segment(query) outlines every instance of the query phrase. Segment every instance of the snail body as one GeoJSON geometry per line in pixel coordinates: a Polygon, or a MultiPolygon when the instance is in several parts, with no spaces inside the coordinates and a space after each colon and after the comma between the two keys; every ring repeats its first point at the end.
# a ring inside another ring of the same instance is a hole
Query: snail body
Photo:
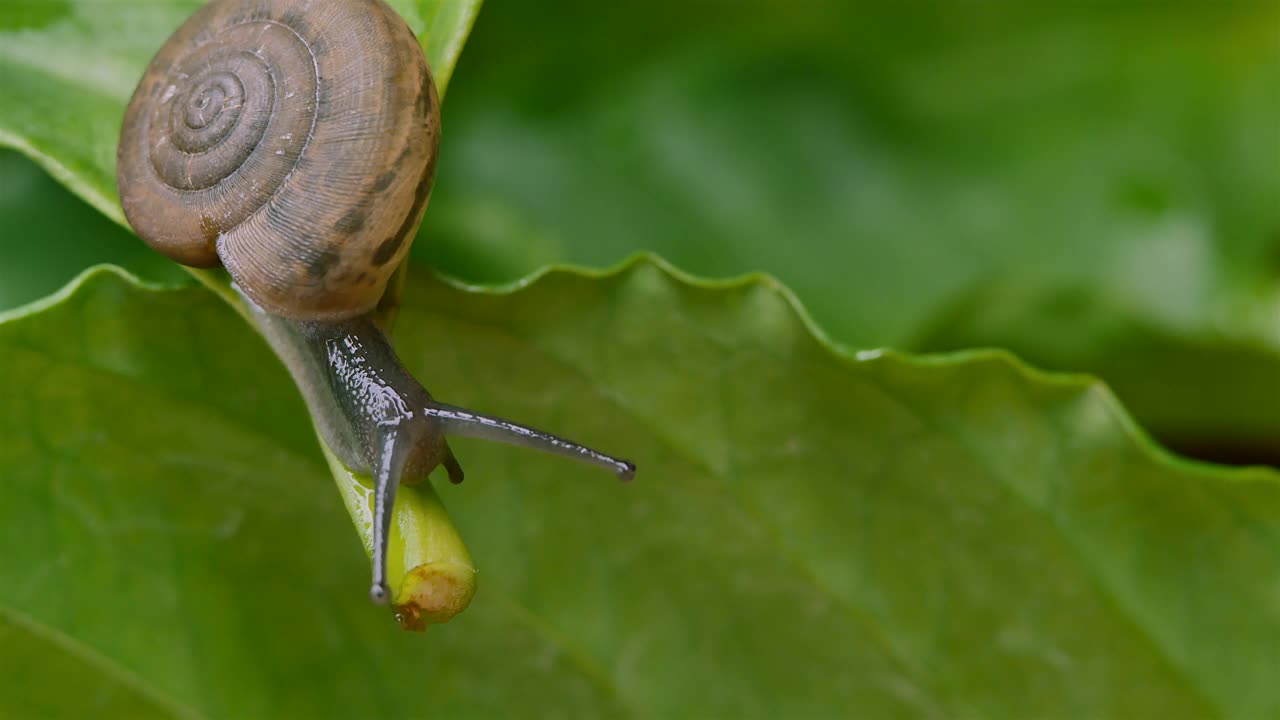
{"type": "Polygon", "coordinates": [[[445,439],[446,434],[481,437],[566,455],[605,467],[628,479],[635,466],[535,429],[436,402],[403,366],[372,313],[407,253],[426,207],[433,181],[440,133],[439,101],[432,75],[413,32],[383,0],[213,0],[190,17],[159,50],[137,87],[124,117],[117,159],[117,181],[126,218],[144,242],[181,264],[197,267],[224,266],[254,312],[261,330],[290,368],[330,449],[353,471],[372,473],[376,484],[372,599],[386,602],[386,551],[396,486],[421,479],[441,464],[456,483],[464,476],[445,439]]]}

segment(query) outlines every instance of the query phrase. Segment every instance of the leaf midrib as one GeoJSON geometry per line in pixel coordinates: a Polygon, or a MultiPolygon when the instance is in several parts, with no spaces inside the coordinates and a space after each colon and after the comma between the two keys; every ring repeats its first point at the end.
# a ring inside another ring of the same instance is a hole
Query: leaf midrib
{"type": "Polygon", "coordinates": [[[88,645],[11,607],[0,605],[0,615],[10,622],[41,638],[99,671],[103,675],[147,699],[176,718],[187,720],[205,720],[205,715],[159,690],[152,684],[146,682],[125,666],[88,645]]]}

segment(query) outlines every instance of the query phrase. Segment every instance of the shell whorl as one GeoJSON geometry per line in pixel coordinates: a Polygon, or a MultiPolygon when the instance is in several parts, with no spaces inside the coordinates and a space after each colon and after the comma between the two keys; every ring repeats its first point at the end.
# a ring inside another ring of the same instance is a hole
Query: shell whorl
{"type": "Polygon", "coordinates": [[[378,302],[392,273],[407,253],[430,193],[439,135],[436,89],[419,45],[404,21],[381,0],[214,0],[195,13],[163,46],[145,73],[126,111],[118,154],[117,180],[127,220],[148,244],[180,263],[201,267],[224,265],[246,294],[266,310],[286,317],[314,320],[340,319],[367,312],[378,302]]]}

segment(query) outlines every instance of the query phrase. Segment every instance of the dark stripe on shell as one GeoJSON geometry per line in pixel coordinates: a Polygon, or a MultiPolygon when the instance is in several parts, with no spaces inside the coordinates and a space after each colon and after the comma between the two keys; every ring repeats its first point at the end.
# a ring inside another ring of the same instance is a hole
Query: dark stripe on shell
{"type": "Polygon", "coordinates": [[[340,255],[331,249],[324,249],[308,262],[307,268],[308,272],[312,277],[319,278],[323,278],[328,275],[331,271],[340,261],[340,255]]]}

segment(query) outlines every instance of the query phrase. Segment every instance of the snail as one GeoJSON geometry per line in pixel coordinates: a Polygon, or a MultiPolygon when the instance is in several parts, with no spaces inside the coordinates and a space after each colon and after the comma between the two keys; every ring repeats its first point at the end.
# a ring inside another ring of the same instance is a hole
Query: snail
{"type": "Polygon", "coordinates": [[[404,20],[381,0],[214,0],[195,12],[163,45],[143,75],[125,112],[117,155],[117,181],[125,217],[144,242],[175,261],[192,267],[224,267],[268,338],[295,376],[327,445],[350,469],[373,476],[375,496],[371,600],[387,603],[387,550],[398,484],[420,481],[441,465],[453,482],[461,482],[464,473],[445,436],[477,437],[564,455],[609,469],[626,481],[635,475],[634,464],[512,421],[436,402],[400,361],[374,312],[415,236],[433,183],[440,132],[439,98],[421,47],[404,20]]]}

